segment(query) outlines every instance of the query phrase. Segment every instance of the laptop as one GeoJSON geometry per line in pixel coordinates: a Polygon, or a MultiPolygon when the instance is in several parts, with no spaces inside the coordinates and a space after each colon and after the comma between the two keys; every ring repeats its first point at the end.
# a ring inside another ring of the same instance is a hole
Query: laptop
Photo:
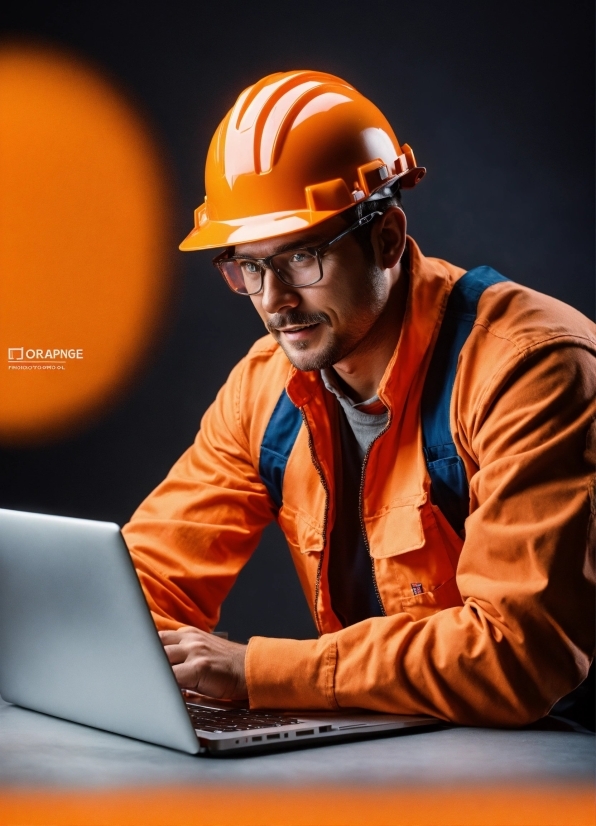
{"type": "Polygon", "coordinates": [[[441,725],[439,720],[424,716],[389,715],[359,711],[308,713],[233,707],[180,689],[161,643],[130,556],[117,524],[0,509],[0,694],[4,700],[29,709],[192,754],[227,755],[382,734],[441,725]]]}

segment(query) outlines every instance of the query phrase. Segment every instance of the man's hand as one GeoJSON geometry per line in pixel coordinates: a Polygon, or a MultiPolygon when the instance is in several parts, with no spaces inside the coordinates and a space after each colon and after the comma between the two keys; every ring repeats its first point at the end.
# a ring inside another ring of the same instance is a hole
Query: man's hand
{"type": "Polygon", "coordinates": [[[229,700],[245,700],[248,696],[245,674],[245,660],[247,646],[229,641],[192,627],[183,627],[175,631],[160,631],[159,634],[169,660],[173,668],[178,684],[182,687],[213,698],[229,700]]]}

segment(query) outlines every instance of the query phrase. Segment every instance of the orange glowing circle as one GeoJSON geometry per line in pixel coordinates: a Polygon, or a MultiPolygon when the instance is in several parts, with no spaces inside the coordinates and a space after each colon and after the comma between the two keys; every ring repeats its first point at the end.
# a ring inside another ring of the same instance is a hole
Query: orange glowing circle
{"type": "Polygon", "coordinates": [[[161,161],[148,129],[126,99],[96,72],[77,59],[56,50],[30,46],[6,45],[0,48],[0,441],[6,444],[28,444],[66,434],[96,416],[118,395],[142,360],[159,324],[167,292],[167,190],[161,161]]]}

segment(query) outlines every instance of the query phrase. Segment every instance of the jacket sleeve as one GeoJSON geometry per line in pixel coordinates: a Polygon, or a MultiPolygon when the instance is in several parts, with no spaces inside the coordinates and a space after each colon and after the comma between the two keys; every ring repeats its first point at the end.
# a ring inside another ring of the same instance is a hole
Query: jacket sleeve
{"type": "Polygon", "coordinates": [[[245,359],[235,368],[204,417],[194,444],[183,454],[165,479],[140,506],[122,530],[158,628],[163,629],[188,625],[211,631],[218,623],[220,607],[240,571],[257,545],[263,529],[273,518],[272,504],[254,466],[240,418],[240,396],[245,359]]]}
{"type": "Polygon", "coordinates": [[[594,473],[596,461],[596,360],[592,351],[568,345],[541,349],[518,358],[516,368],[493,380],[494,390],[467,422],[469,449],[478,468],[470,483],[471,513],[466,524],[466,537],[457,570],[457,582],[464,604],[415,621],[406,614],[370,619],[314,641],[252,639],[248,648],[247,673],[251,706],[318,708],[361,707],[402,714],[424,713],[461,724],[520,726],[546,715],[554,703],[585,679],[594,651],[594,473]]]}

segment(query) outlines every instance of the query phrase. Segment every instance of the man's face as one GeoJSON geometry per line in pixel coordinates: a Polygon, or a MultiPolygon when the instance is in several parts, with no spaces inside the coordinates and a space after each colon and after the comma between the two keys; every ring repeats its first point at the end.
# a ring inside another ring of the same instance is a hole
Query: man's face
{"type": "MultiPolygon", "coordinates": [[[[283,349],[291,363],[298,369],[306,371],[329,367],[371,344],[375,337],[375,329],[389,296],[390,281],[385,271],[369,259],[351,233],[323,254],[323,279],[310,287],[296,288],[285,284],[269,269],[265,271],[263,290],[250,298],[266,327],[283,349]]],[[[265,258],[283,249],[305,247],[315,247],[336,236],[346,228],[342,218],[334,218],[314,228],[282,237],[240,245],[235,248],[235,255],[259,258],[265,258]]]]}

